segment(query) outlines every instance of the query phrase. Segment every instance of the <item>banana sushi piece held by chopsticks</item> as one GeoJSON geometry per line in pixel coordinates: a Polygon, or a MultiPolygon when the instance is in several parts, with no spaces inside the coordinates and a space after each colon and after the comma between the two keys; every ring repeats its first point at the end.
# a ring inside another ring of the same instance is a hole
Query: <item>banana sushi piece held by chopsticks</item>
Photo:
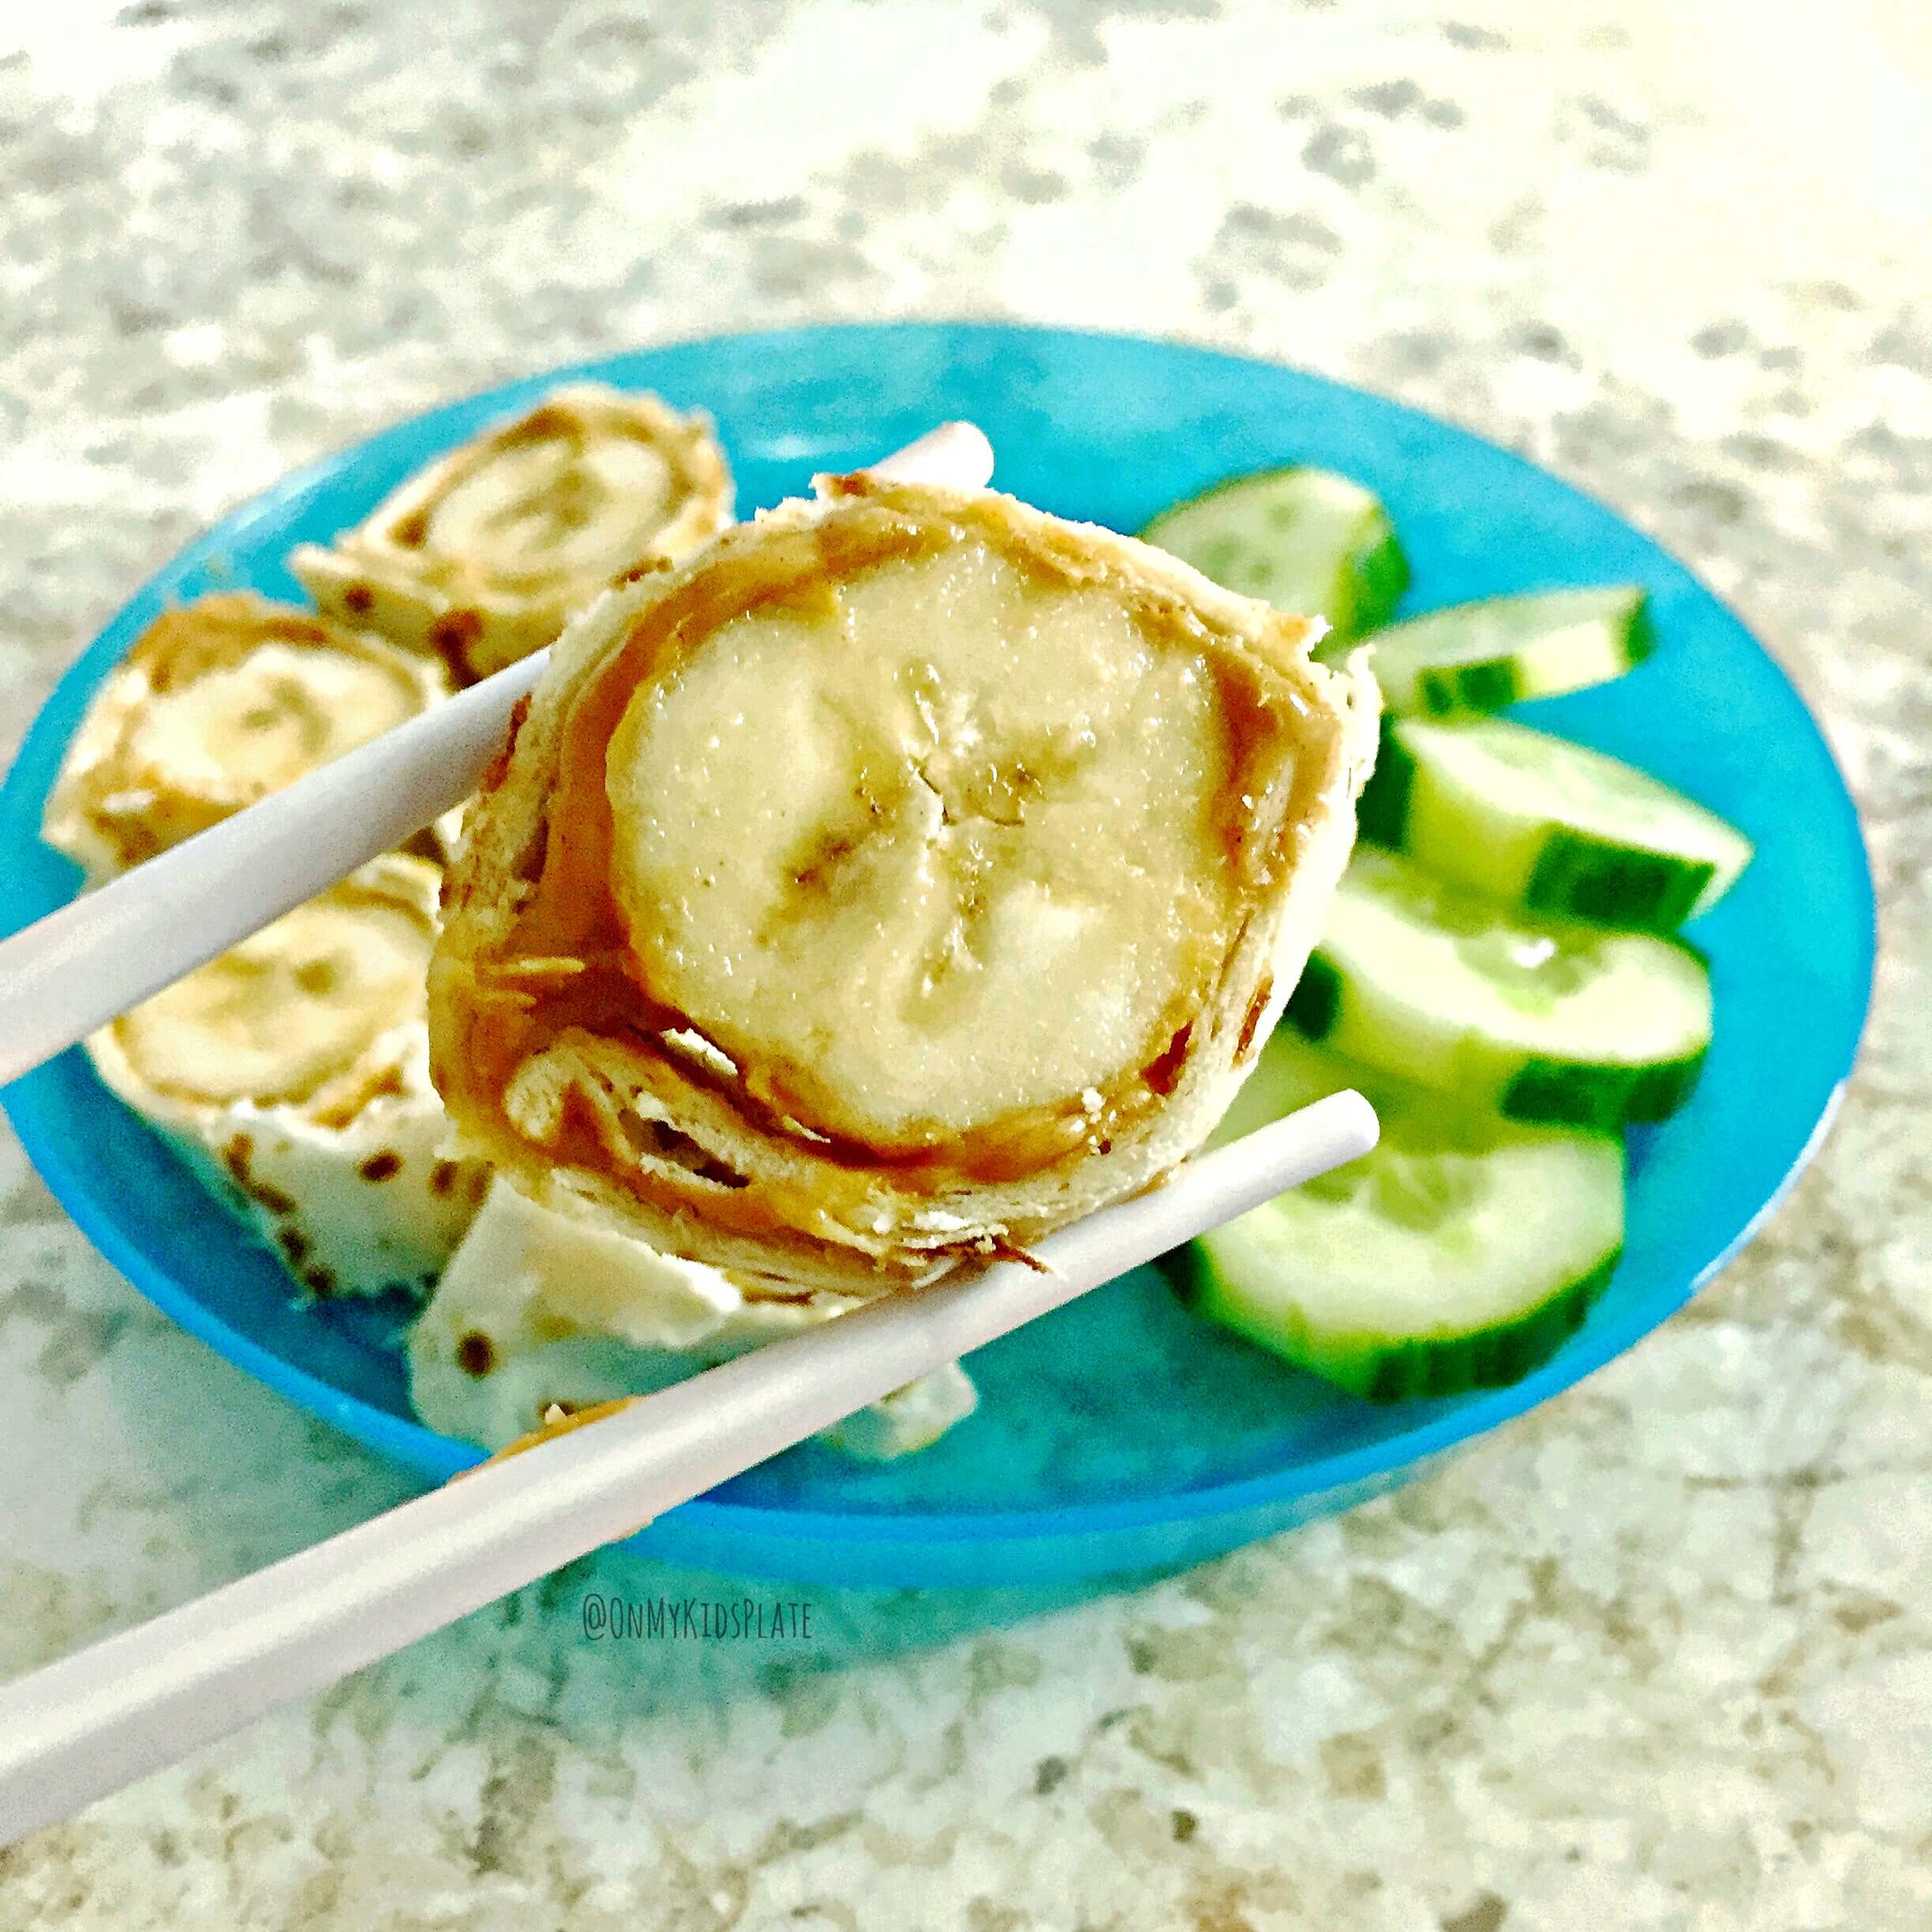
{"type": "Polygon", "coordinates": [[[646,561],[681,559],[732,522],[733,490],[729,469],[706,416],[677,413],[655,395],[579,384],[556,389],[532,410],[486,431],[407,479],[356,527],[338,535],[331,546],[298,545],[287,565],[324,611],[444,658],[458,685],[471,683],[545,646],[615,577],[646,561]]]}
{"type": "MultiPolygon", "coordinates": [[[[244,592],[209,595],[158,616],[96,691],[70,746],[43,815],[43,837],[81,866],[92,885],[122,873],[448,698],[452,689],[441,665],[362,630],[244,592]]],[[[428,849],[440,855],[453,847],[459,814],[449,813],[422,835],[428,849]]]]}
{"type": "Polygon", "coordinates": [[[444,1147],[448,1125],[428,1073],[424,985],[435,929],[440,870],[420,859],[392,854],[374,861],[101,1029],[87,1043],[96,1069],[110,1087],[177,1144],[280,1256],[294,1280],[316,1297],[402,1290],[421,1298],[474,1216],[489,1178],[480,1163],[451,1158],[444,1147]]]}
{"type": "Polygon", "coordinates": [[[532,1196],[685,1257],[846,1294],[871,1294],[1026,1243],[1158,1179],[1201,1142],[1237,1090],[1300,972],[1354,839],[1354,801],[1374,757],[1376,700],[1365,669],[1310,662],[1317,625],[1220,590],[1187,566],[1126,537],[1060,520],[1005,497],[856,476],[733,530],[682,567],[616,590],[571,627],[472,812],[430,975],[432,1068],[462,1141],[532,1196]]]}

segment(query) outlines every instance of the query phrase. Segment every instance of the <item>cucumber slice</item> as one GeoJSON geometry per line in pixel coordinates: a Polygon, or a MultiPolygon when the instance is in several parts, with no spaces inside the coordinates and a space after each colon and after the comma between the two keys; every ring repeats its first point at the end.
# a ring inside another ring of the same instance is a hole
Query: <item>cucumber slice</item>
{"type": "Polygon", "coordinates": [[[1612,680],[1630,669],[1653,648],[1654,638],[1646,612],[1646,593],[1638,586],[1614,586],[1503,597],[1446,608],[1390,627],[1376,637],[1373,668],[1387,706],[1396,712],[1439,717],[1488,713],[1518,700],[1557,695],[1612,680]]]}
{"type": "Polygon", "coordinates": [[[1222,586],[1294,612],[1327,618],[1334,638],[1355,638],[1386,623],[1409,579],[1408,565],[1380,499],[1351,479],[1317,468],[1299,466],[1237,478],[1163,511],[1142,531],[1143,539],[1178,556],[1222,586]]]}
{"type": "Polygon", "coordinates": [[[1488,718],[1446,724],[1385,717],[1378,760],[1357,810],[1361,833],[1440,873],[1527,911],[1667,933],[1715,904],[1739,875],[1754,853],[1750,841],[1724,820],[1644,773],[1609,756],[1518,724],[1488,718]]]}
{"type": "Polygon", "coordinates": [[[1679,940],[1526,918],[1372,847],[1358,848],[1332,903],[1323,936],[1288,1005],[1288,1016],[1303,1034],[1342,1053],[1513,1118],[1603,1129],[1664,1117],[1683,1103],[1694,1081],[1710,1038],[1712,1009],[1708,973],[1700,955],[1679,940]]]}
{"type": "Polygon", "coordinates": [[[1203,1237],[1166,1261],[1171,1276],[1204,1315],[1343,1387],[1376,1400],[1451,1394],[1520,1380],[1572,1334],[1610,1276],[1623,1241],[1624,1169],[1621,1144],[1612,1136],[1514,1125],[1365,1073],[1282,1032],[1271,1039],[1219,1137],[1230,1137],[1346,1085],[1368,1091],[1381,1117],[1381,1141],[1371,1154],[1286,1193],[1203,1237]]]}

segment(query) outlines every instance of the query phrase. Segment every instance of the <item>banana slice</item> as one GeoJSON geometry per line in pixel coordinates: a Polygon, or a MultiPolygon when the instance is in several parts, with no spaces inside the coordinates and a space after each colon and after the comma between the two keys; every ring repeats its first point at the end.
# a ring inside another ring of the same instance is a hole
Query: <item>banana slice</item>
{"type": "Polygon", "coordinates": [[[618,591],[572,627],[473,822],[431,975],[433,1069],[464,1140],[545,1204],[578,1204],[668,1252],[850,1293],[869,1293],[1040,1234],[1152,1181],[1200,1142],[1230,1098],[1301,970],[1354,836],[1353,799],[1374,755],[1374,687],[1361,666],[1327,672],[1306,656],[1316,626],[1227,593],[1161,552],[1002,498],[855,478],[728,534],[679,571],[618,591]]]}
{"type": "MultiPolygon", "coordinates": [[[[650,1393],[766,1342],[833,1318],[859,1304],[852,1298],[722,1271],[667,1256],[627,1237],[537,1205],[503,1181],[496,1181],[408,1340],[412,1403],[429,1426],[497,1451],[541,1426],[554,1406],[575,1412],[622,1396],[650,1393]]],[[[827,1431],[821,1440],[865,1459],[886,1459],[925,1447],[975,1408],[973,1385],[956,1365],[926,1376],[827,1431]]]]}
{"type": "MultiPolygon", "coordinates": [[[[99,690],[73,739],[46,809],[43,836],[81,865],[92,883],[122,872],[448,697],[451,688],[440,667],[379,638],[245,592],[209,596],[157,618],[99,690]]],[[[457,829],[453,814],[434,833],[435,849],[447,849],[457,829]]]]}
{"type": "Polygon", "coordinates": [[[338,535],[331,549],[303,545],[290,555],[288,567],[325,611],[376,628],[401,643],[440,653],[459,685],[478,680],[552,641],[565,621],[621,574],[650,560],[681,559],[732,522],[733,487],[723,453],[702,414],[680,415],[655,396],[585,384],[559,388],[533,410],[464,444],[404,482],[360,526],[338,535]]]}
{"type": "Polygon", "coordinates": [[[392,856],[376,861],[99,1031],[88,1044],[105,1083],[174,1140],[274,1247],[304,1287],[315,1295],[427,1290],[474,1215],[488,1179],[482,1165],[447,1154],[447,1123],[428,1074],[424,983],[436,926],[440,869],[416,858],[392,856]]]}

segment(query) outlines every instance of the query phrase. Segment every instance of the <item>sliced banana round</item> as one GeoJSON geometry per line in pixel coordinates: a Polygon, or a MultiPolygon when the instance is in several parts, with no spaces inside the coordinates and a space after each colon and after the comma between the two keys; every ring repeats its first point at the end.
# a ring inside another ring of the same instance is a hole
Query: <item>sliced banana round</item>
{"type": "Polygon", "coordinates": [[[732,480],[707,417],[677,413],[654,395],[581,384],[556,389],[532,410],[465,444],[402,483],[361,525],[339,534],[330,548],[303,545],[290,555],[289,567],[324,609],[443,657],[459,684],[478,680],[552,641],[566,620],[622,574],[647,561],[681,559],[732,522],[732,480]]]}
{"type": "MultiPolygon", "coordinates": [[[[81,865],[92,883],[127,870],[447,698],[451,687],[440,667],[371,634],[245,592],[208,596],[160,616],[101,685],[73,739],[44,814],[43,837],[81,865]]],[[[432,835],[444,849],[455,835],[453,814],[432,835]]]]}
{"type": "Polygon", "coordinates": [[[1196,1144],[1226,1104],[1299,972],[1354,836],[1353,800],[1373,754],[1375,698],[1366,673],[1309,663],[1310,624],[1230,593],[1148,546],[995,496],[853,479],[728,535],[683,569],[607,599],[567,635],[495,785],[478,804],[431,980],[436,1076],[465,1138],[543,1201],[584,1204],[660,1249],[848,1291],[869,1290],[1037,1235],[1154,1178],[1196,1144]]]}
{"type": "Polygon", "coordinates": [[[417,859],[392,855],[369,865],[100,1030],[88,1043],[94,1064],[107,1084],[181,1146],[281,1255],[298,1282],[315,1295],[427,1290],[474,1214],[488,1176],[481,1164],[448,1153],[447,1121],[429,1075],[424,985],[435,929],[440,869],[417,859]]]}
{"type": "MultiPolygon", "coordinates": [[[[500,1179],[444,1272],[433,1298],[412,1329],[408,1343],[412,1405],[429,1426],[496,1451],[542,1427],[555,1408],[574,1413],[625,1396],[650,1393],[766,1342],[833,1319],[859,1305],[856,1299],[680,1260],[585,1219],[541,1207],[500,1179]]],[[[880,1460],[926,1447],[975,1406],[972,1383],[955,1364],[919,1380],[827,1431],[822,1439],[852,1455],[880,1460]]]]}

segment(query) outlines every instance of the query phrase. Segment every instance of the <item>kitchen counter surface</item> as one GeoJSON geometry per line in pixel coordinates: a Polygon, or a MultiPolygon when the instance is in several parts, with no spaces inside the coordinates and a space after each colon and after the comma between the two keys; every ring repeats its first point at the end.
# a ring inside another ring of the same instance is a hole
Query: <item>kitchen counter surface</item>
{"type": "MultiPolygon", "coordinates": [[[[77,3],[18,15],[26,46],[0,58],[0,748],[125,593],[204,522],[287,469],[440,398],[646,340],[808,318],[985,314],[1163,331],[1294,361],[1442,413],[1543,461],[1656,533],[1743,612],[1811,698],[1862,800],[1886,916],[1880,998],[1863,1065],[1822,1158],[1744,1258],[1690,1309],[1608,1371],[1390,1500],[1151,1587],[1095,1599],[807,1590],[811,1636],[766,1645],[588,1641],[587,1597],[706,1594],[709,1582],[605,1557],[577,1567],[0,1857],[0,1927],[809,1927],[1005,1932],[1069,1925],[1426,1932],[1815,1932],[1932,1926],[1932,314],[1923,272],[1924,31],[1902,5],[1826,51],[1794,46],[1742,1],[1667,10],[1480,0],[1379,6],[820,0],[741,6],[77,3]]],[[[251,1383],[152,1313],[67,1222],[7,1140],[0,1249],[0,1672],[22,1670],[399,1500],[398,1474],[251,1383]]]]}

